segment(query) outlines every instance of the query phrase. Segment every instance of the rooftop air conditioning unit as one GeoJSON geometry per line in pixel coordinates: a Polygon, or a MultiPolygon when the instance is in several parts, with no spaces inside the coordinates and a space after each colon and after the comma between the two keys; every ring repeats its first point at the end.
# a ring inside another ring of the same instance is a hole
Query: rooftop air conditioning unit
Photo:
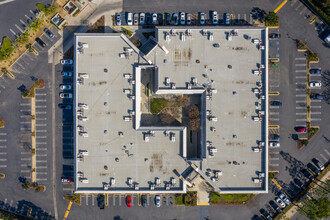
{"type": "Polygon", "coordinates": [[[88,156],[89,154],[90,153],[86,150],[82,150],[79,152],[81,155],[88,156]]]}
{"type": "Polygon", "coordinates": [[[213,116],[212,115],[209,119],[211,120],[209,121],[215,121],[216,122],[217,121],[217,117],[213,116]]]}
{"type": "Polygon", "coordinates": [[[80,178],[80,180],[79,178],[80,182],[84,183],[88,183],[88,181],[89,183],[88,178],[80,178]]]}
{"type": "Polygon", "coordinates": [[[82,43],[82,47],[84,48],[88,48],[88,44],[86,43],[82,43]]]}
{"type": "Polygon", "coordinates": [[[83,103],[79,103],[78,106],[79,107],[83,108],[84,109],[88,109],[88,105],[83,103]]]}
{"type": "Polygon", "coordinates": [[[185,34],[182,32],[180,36],[180,39],[183,41],[185,41],[185,34]]]}
{"type": "Polygon", "coordinates": [[[132,120],[132,117],[130,116],[124,116],[124,121],[127,121],[128,122],[132,120]]]}
{"type": "Polygon", "coordinates": [[[171,142],[175,142],[175,135],[176,134],[172,133],[170,135],[170,140],[171,142]]]}
{"type": "Polygon", "coordinates": [[[210,32],[208,38],[210,41],[213,41],[214,37],[213,39],[213,33],[210,32]]]}
{"type": "Polygon", "coordinates": [[[87,78],[85,79],[89,78],[89,75],[87,73],[81,73],[80,72],[79,77],[83,78],[87,78]]]}

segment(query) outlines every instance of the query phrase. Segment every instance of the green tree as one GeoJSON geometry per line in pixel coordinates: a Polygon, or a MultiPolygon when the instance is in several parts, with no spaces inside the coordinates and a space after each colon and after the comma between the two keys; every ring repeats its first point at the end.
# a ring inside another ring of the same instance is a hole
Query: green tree
{"type": "Polygon", "coordinates": [[[278,26],[279,21],[279,17],[275,14],[277,13],[271,12],[270,12],[266,15],[265,20],[265,25],[268,26],[278,26]]]}
{"type": "Polygon", "coordinates": [[[0,53],[0,60],[2,60],[6,59],[10,56],[14,49],[11,39],[7,37],[4,37],[3,39],[1,48],[0,53]]]}
{"type": "Polygon", "coordinates": [[[322,218],[320,219],[326,218],[330,216],[330,203],[327,197],[322,197],[317,199],[313,198],[309,199],[305,199],[302,203],[303,205],[298,209],[299,213],[307,217],[312,220],[316,220],[318,218],[322,218]]]}

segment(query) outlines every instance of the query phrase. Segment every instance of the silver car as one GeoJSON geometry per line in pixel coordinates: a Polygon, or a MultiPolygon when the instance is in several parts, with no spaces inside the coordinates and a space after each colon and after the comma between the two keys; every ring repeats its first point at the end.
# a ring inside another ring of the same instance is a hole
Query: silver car
{"type": "Polygon", "coordinates": [[[145,23],[145,13],[140,13],[140,25],[144,25],[145,23]]]}
{"type": "Polygon", "coordinates": [[[216,11],[213,11],[212,14],[212,22],[214,25],[218,24],[218,15],[216,11]]]}
{"type": "Polygon", "coordinates": [[[200,17],[199,21],[200,19],[200,24],[203,25],[205,24],[205,14],[206,13],[202,12],[200,13],[200,17]]]}
{"type": "Polygon", "coordinates": [[[187,13],[186,18],[186,23],[187,25],[191,25],[191,14],[189,13],[187,13]]]}
{"type": "Polygon", "coordinates": [[[152,24],[154,24],[155,25],[157,21],[157,15],[158,14],[154,13],[152,15],[152,24]]]}
{"type": "Polygon", "coordinates": [[[185,25],[185,13],[184,12],[180,12],[180,23],[181,25],[185,25]]]}
{"type": "Polygon", "coordinates": [[[134,19],[133,18],[134,22],[134,25],[138,25],[139,21],[139,16],[136,12],[133,17],[134,19]]]}
{"type": "Polygon", "coordinates": [[[116,21],[116,25],[119,26],[121,25],[121,14],[120,13],[116,13],[115,17],[116,21]]]}

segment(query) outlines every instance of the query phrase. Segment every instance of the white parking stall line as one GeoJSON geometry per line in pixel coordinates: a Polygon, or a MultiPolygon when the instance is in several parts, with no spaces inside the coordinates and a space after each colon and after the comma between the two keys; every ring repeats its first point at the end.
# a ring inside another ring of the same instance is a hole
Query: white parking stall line
{"type": "Polygon", "coordinates": [[[47,124],[36,124],[36,126],[47,126],[47,124]]]}
{"type": "Polygon", "coordinates": [[[0,133],[0,136],[5,135],[7,135],[7,133],[0,133]]]}
{"type": "Polygon", "coordinates": [[[279,160],[279,158],[268,158],[271,160],[279,160]]]}
{"type": "Polygon", "coordinates": [[[311,108],[321,108],[321,106],[311,106],[311,108]]]}
{"type": "Polygon", "coordinates": [[[301,85],[306,84],[306,82],[296,82],[296,85],[301,85]]]}
{"type": "Polygon", "coordinates": [[[35,18],[36,16],[32,10],[30,10],[30,12],[35,18]]]}
{"type": "Polygon", "coordinates": [[[47,136],[46,136],[36,136],[36,138],[42,138],[40,139],[47,138],[47,136]]]}
{"type": "Polygon", "coordinates": [[[297,100],[296,103],[306,103],[308,101],[304,100],[297,100]]]}
{"type": "Polygon", "coordinates": [[[321,102],[321,100],[309,100],[312,102],[321,102]]]}
{"type": "Polygon", "coordinates": [[[296,97],[306,97],[306,94],[296,94],[296,97]]]}
{"type": "Polygon", "coordinates": [[[30,112],[32,110],[25,109],[21,109],[20,112],[30,112]]]}
{"type": "Polygon", "coordinates": [[[0,142],[7,142],[7,140],[5,139],[1,139],[0,142]]]}
{"type": "Polygon", "coordinates": [[[304,89],[296,88],[296,91],[301,91],[306,92],[306,89],[304,89]]]}
{"type": "Polygon", "coordinates": [[[270,152],[273,154],[279,154],[279,152],[270,152]]]}
{"type": "Polygon", "coordinates": [[[0,85],[3,89],[7,88],[1,84],[0,85]]]}
{"type": "Polygon", "coordinates": [[[48,106],[36,106],[36,108],[46,108],[48,106]]]}
{"type": "Polygon", "coordinates": [[[296,113],[296,115],[307,115],[307,113],[296,113]]]}
{"type": "Polygon", "coordinates": [[[295,8],[296,11],[298,11],[298,10],[303,4],[299,2],[298,3],[298,7],[295,8]]]}
{"type": "Polygon", "coordinates": [[[277,88],[281,85],[270,85],[269,87],[273,88],[277,88]]]}
{"type": "Polygon", "coordinates": [[[36,112],[36,114],[46,114],[48,112],[36,112]]]}
{"type": "Polygon", "coordinates": [[[298,107],[300,106],[296,107],[296,109],[307,109],[307,107],[298,107]]]}
{"type": "Polygon", "coordinates": [[[8,147],[6,146],[0,146],[0,149],[4,149],[8,147]]]}
{"type": "Polygon", "coordinates": [[[246,14],[244,14],[244,21],[246,21],[246,14]]]}
{"type": "Polygon", "coordinates": [[[47,132],[47,130],[36,130],[36,133],[42,133],[47,132]]]}
{"type": "Polygon", "coordinates": [[[249,14],[250,20],[249,18],[250,22],[248,23],[252,24],[253,22],[252,14],[249,14]]]}
{"type": "Polygon", "coordinates": [[[35,93],[36,96],[46,96],[46,93],[35,93]]]}
{"type": "Polygon", "coordinates": [[[15,27],[23,33],[24,33],[24,29],[23,31],[16,23],[15,26],[15,27]]]}
{"type": "Polygon", "coordinates": [[[22,118],[28,118],[26,117],[31,118],[31,115],[23,115],[19,117],[22,118]]]}
{"type": "Polygon", "coordinates": [[[279,109],[279,106],[270,106],[270,109],[279,109]]]}
{"type": "Polygon", "coordinates": [[[299,14],[301,15],[301,14],[305,12],[307,8],[305,6],[300,12],[299,14]]]}
{"type": "Polygon", "coordinates": [[[86,205],[88,205],[88,199],[89,195],[86,195],[86,205]]]}
{"type": "Polygon", "coordinates": [[[20,106],[30,106],[32,104],[28,103],[20,103],[20,106]]]}
{"type": "Polygon", "coordinates": [[[319,155],[324,159],[325,162],[328,162],[328,159],[322,154],[319,155]]]}
{"type": "Polygon", "coordinates": [[[25,13],[25,17],[30,20],[30,16],[29,18],[25,13]]]}
{"type": "Polygon", "coordinates": [[[45,166],[37,166],[36,168],[37,170],[42,169],[47,169],[49,167],[45,166]]]}
{"type": "Polygon", "coordinates": [[[312,116],[314,114],[321,114],[321,112],[311,112],[312,116]]]}
{"type": "Polygon", "coordinates": [[[21,170],[21,173],[30,173],[32,171],[30,170],[21,170]]]}
{"type": "Polygon", "coordinates": [[[306,72],[305,68],[304,70],[295,70],[295,72],[306,72]]]}
{"type": "Polygon", "coordinates": [[[21,129],[20,127],[20,131],[31,131],[31,128],[26,128],[22,127],[21,129]]]}
{"type": "Polygon", "coordinates": [[[0,152],[0,155],[6,155],[8,153],[6,152],[0,152]]]}
{"type": "Polygon", "coordinates": [[[306,117],[305,119],[296,119],[296,121],[307,121],[306,117]]]}
{"type": "Polygon", "coordinates": [[[6,165],[0,165],[0,168],[6,168],[8,166],[6,165]]]}
{"type": "Polygon", "coordinates": [[[273,121],[279,121],[281,119],[277,118],[271,118],[268,120],[273,121]]]}
{"type": "Polygon", "coordinates": [[[20,122],[20,124],[31,124],[31,121],[26,121],[24,122],[20,122]]]}
{"type": "Polygon", "coordinates": [[[47,178],[36,178],[37,181],[47,181],[47,178]]]}
{"type": "Polygon", "coordinates": [[[295,66],[306,66],[306,63],[302,64],[295,64],[295,66]]]}
{"type": "Polygon", "coordinates": [[[323,150],[330,156],[330,154],[328,150],[326,149],[323,150]]]}
{"type": "Polygon", "coordinates": [[[279,164],[270,164],[270,166],[279,166],[279,164]]]}
{"type": "Polygon", "coordinates": [[[15,36],[16,36],[16,32],[14,32],[11,28],[10,30],[14,35],[15,36]]]}
{"type": "Polygon", "coordinates": [[[312,118],[309,120],[314,121],[321,121],[323,119],[317,118],[312,118]]]}
{"type": "Polygon", "coordinates": [[[294,78],[299,79],[306,79],[308,77],[306,76],[297,76],[294,78]]]}
{"type": "Polygon", "coordinates": [[[48,119],[46,118],[36,118],[36,120],[38,120],[43,121],[48,119]]]}
{"type": "Polygon", "coordinates": [[[47,154],[38,154],[35,156],[40,157],[47,157],[47,154]]]}
{"type": "Polygon", "coordinates": [[[36,142],[36,144],[41,144],[39,145],[47,144],[47,142],[36,142]]]}
{"type": "Polygon", "coordinates": [[[279,115],[279,112],[270,112],[270,115],[279,115]]]}
{"type": "Polygon", "coordinates": [[[21,158],[22,161],[27,161],[31,160],[31,158],[21,158]]]}
{"type": "Polygon", "coordinates": [[[46,160],[36,160],[36,163],[46,163],[48,161],[46,160]]]}
{"type": "Polygon", "coordinates": [[[46,99],[41,99],[39,100],[34,100],[37,102],[46,102],[46,99]]]}
{"type": "Polygon", "coordinates": [[[96,205],[95,204],[95,198],[93,194],[92,195],[92,206],[96,205]]]}
{"type": "Polygon", "coordinates": [[[36,151],[46,151],[48,149],[46,148],[36,148],[36,151]]]}
{"type": "Polygon", "coordinates": [[[47,175],[49,173],[47,172],[38,172],[38,174],[43,175],[47,175]]]}
{"type": "Polygon", "coordinates": [[[28,155],[32,153],[29,152],[21,152],[21,155],[28,155]]]}
{"type": "Polygon", "coordinates": [[[300,58],[295,58],[295,60],[306,60],[306,58],[304,57],[298,57],[300,58]]]}

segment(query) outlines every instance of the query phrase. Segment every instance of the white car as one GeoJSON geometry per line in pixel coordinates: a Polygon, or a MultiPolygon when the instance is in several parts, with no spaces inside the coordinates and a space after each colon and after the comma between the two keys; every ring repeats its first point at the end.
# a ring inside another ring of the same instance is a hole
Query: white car
{"type": "Polygon", "coordinates": [[[131,13],[127,13],[127,24],[129,25],[133,25],[133,14],[131,13]]]}
{"type": "Polygon", "coordinates": [[[62,84],[61,86],[60,84],[60,89],[63,90],[71,90],[72,88],[72,86],[68,84],[62,84]]]}
{"type": "Polygon", "coordinates": [[[285,208],[287,206],[285,204],[280,198],[276,197],[275,200],[280,206],[281,208],[285,208]]]}
{"type": "Polygon", "coordinates": [[[288,205],[292,202],[282,193],[279,195],[280,199],[281,199],[288,205]]]}
{"type": "Polygon", "coordinates": [[[136,12],[133,17],[134,23],[133,21],[134,25],[138,25],[139,21],[139,16],[136,12]]]}
{"type": "Polygon", "coordinates": [[[183,25],[185,24],[185,13],[184,12],[180,12],[180,24],[183,25]]]}
{"type": "Polygon", "coordinates": [[[319,81],[311,81],[309,84],[309,85],[311,88],[316,87],[321,87],[321,82],[319,81]]]}
{"type": "Polygon", "coordinates": [[[154,24],[155,25],[157,21],[157,15],[158,14],[154,13],[152,15],[152,24],[154,24]]]}
{"type": "Polygon", "coordinates": [[[187,13],[186,18],[187,21],[186,22],[187,25],[191,25],[191,14],[189,13],[187,13]]]}
{"type": "Polygon", "coordinates": [[[155,197],[155,203],[156,207],[160,207],[161,205],[160,201],[160,197],[161,196],[157,195],[155,197]]]}
{"type": "Polygon", "coordinates": [[[280,147],[280,143],[277,141],[270,141],[269,144],[270,147],[275,148],[280,147]]]}
{"type": "Polygon", "coordinates": [[[205,23],[205,13],[203,12],[200,13],[200,18],[199,18],[201,26],[202,25],[206,24],[205,23]]]}
{"type": "Polygon", "coordinates": [[[145,23],[145,13],[140,13],[140,25],[144,25],[145,23]]]}
{"type": "Polygon", "coordinates": [[[62,65],[69,64],[69,65],[73,64],[73,60],[71,59],[61,59],[61,61],[60,61],[62,65]]]}
{"type": "Polygon", "coordinates": [[[72,93],[60,93],[60,98],[64,99],[65,98],[72,98],[72,93]]]}
{"type": "Polygon", "coordinates": [[[218,24],[218,15],[216,11],[213,11],[212,14],[212,22],[214,25],[218,24]]]}

